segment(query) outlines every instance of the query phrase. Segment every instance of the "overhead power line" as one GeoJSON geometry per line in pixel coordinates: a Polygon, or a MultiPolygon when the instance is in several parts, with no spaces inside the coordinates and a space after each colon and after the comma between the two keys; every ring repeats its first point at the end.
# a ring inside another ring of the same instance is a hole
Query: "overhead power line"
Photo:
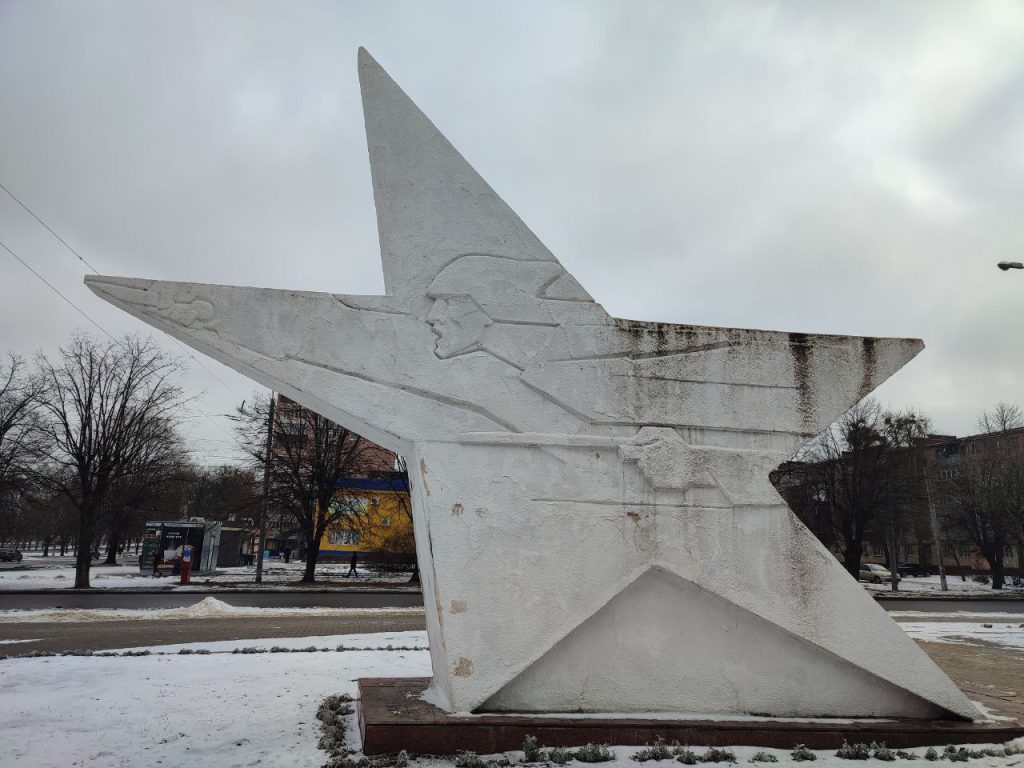
{"type": "Polygon", "coordinates": [[[21,207],[28,213],[58,240],[95,274],[99,273],[80,253],[69,244],[43,220],[26,205],[5,186],[0,182],[0,187],[21,207]]]}
{"type": "MultiPolygon", "coordinates": [[[[24,210],[30,215],[95,274],[99,274],[98,270],[83,256],[30,208],[15,195],[0,181],[0,188],[24,210]]],[[[185,354],[202,368],[213,378],[238,399],[242,400],[246,399],[233,389],[188,349],[172,336],[168,336],[185,354]]],[[[99,328],[100,326],[69,300],[61,294],[63,298],[99,328]]],[[[30,269],[24,261],[21,262],[30,269]]]]}
{"type": "Polygon", "coordinates": [[[0,245],[14,258],[62,299],[112,340],[119,344],[117,339],[107,331],[96,321],[37,271],[4,243],[0,240],[0,245]]]}
{"type": "MultiPolygon", "coordinates": [[[[112,335],[96,321],[21,257],[2,241],[0,241],[0,246],[44,284],[116,344],[124,343],[112,335]]],[[[206,418],[219,429],[229,436],[232,434],[225,426],[216,421],[208,414],[201,412],[196,413],[201,416],[206,418]]]]}

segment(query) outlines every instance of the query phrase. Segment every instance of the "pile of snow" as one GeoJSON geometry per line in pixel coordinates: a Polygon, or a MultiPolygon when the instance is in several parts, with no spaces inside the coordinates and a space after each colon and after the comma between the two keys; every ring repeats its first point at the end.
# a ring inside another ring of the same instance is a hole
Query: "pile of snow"
{"type": "Polygon", "coordinates": [[[423,608],[337,608],[315,607],[311,608],[247,607],[233,606],[213,597],[207,597],[190,606],[165,609],[55,609],[33,610],[0,610],[0,618],[13,622],[65,622],[220,618],[244,617],[329,616],[356,616],[366,614],[422,614],[423,608]]]}

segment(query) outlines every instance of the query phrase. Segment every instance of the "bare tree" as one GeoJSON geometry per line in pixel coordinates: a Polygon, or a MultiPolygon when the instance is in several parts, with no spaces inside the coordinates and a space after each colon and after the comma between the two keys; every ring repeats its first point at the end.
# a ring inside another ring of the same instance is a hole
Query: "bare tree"
{"type": "Polygon", "coordinates": [[[357,498],[338,484],[345,477],[364,476],[372,466],[372,457],[380,448],[355,433],[310,410],[282,398],[273,420],[270,455],[268,461],[266,436],[270,417],[270,398],[258,395],[250,405],[239,406],[236,423],[240,448],[253,460],[253,471],[269,474],[269,502],[279,515],[290,518],[303,535],[306,545],[305,568],[301,582],[314,582],[320,541],[329,527],[346,520],[353,530],[358,530],[361,523],[357,498]]]}
{"type": "MultiPolygon", "coordinates": [[[[398,495],[397,500],[402,512],[409,524],[407,528],[402,527],[406,534],[402,539],[391,544],[393,551],[416,552],[414,530],[414,518],[411,506],[411,496],[407,465],[405,458],[399,455],[396,459],[396,468],[399,473],[404,492],[398,495]]],[[[410,583],[420,583],[418,556],[413,559],[413,569],[409,579],[410,583]]]]}
{"type": "Polygon", "coordinates": [[[41,430],[48,444],[46,455],[48,471],[39,476],[70,501],[77,514],[78,524],[75,588],[89,588],[89,573],[97,523],[118,485],[130,482],[134,478],[150,477],[171,470],[181,455],[175,428],[178,408],[183,402],[181,389],[171,381],[181,364],[160,351],[152,341],[129,337],[120,342],[102,343],[85,334],[77,334],[60,351],[59,360],[52,361],[40,353],[38,360],[43,397],[41,430]]]}
{"type": "Polygon", "coordinates": [[[991,567],[993,589],[1002,589],[1005,579],[1005,556],[1008,546],[1019,540],[1024,502],[1024,458],[1011,451],[1005,441],[977,441],[975,451],[962,459],[949,483],[950,523],[962,536],[975,544],[991,567]]]}
{"type": "MultiPolygon", "coordinates": [[[[162,460],[138,467],[112,484],[98,522],[106,534],[106,565],[114,565],[118,554],[130,535],[139,535],[143,532],[145,521],[148,515],[166,512],[166,500],[171,496],[176,478],[192,469],[188,464],[184,452],[179,446],[168,446],[168,451],[162,460]],[[174,447],[180,448],[176,453],[174,447]]],[[[178,509],[171,512],[170,519],[180,518],[185,507],[183,503],[178,509]]],[[[159,514],[166,519],[168,514],[159,514]]]]}
{"type": "Polygon", "coordinates": [[[27,375],[24,359],[9,353],[6,365],[0,365],[0,493],[23,489],[26,481],[30,474],[29,469],[32,459],[38,452],[36,443],[39,434],[36,425],[40,402],[40,386],[38,380],[27,375]]]}
{"type": "Polygon", "coordinates": [[[184,501],[189,516],[201,517],[206,519],[223,521],[245,517],[254,517],[257,512],[261,497],[259,489],[259,481],[251,467],[225,465],[211,468],[191,468],[191,478],[184,501]]]}
{"type": "Polygon", "coordinates": [[[808,476],[814,484],[813,499],[827,509],[832,522],[834,538],[841,550],[843,565],[854,578],[858,578],[865,541],[881,539],[889,553],[890,565],[895,568],[899,534],[905,525],[916,495],[916,480],[908,470],[899,450],[910,445],[914,437],[924,434],[930,422],[909,412],[901,413],[885,412],[875,399],[867,399],[854,407],[815,441],[804,455],[811,466],[808,476]]]}
{"type": "Polygon", "coordinates": [[[999,401],[990,409],[980,413],[977,420],[978,432],[987,433],[1003,432],[1024,427],[1024,412],[1018,404],[1005,401],[999,401]]]}

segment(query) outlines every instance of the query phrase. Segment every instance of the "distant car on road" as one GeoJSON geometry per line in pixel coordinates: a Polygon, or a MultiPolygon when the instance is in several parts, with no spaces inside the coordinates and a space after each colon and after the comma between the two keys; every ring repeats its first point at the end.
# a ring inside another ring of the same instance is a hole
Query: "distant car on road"
{"type": "Polygon", "coordinates": [[[915,563],[905,563],[897,566],[897,572],[900,577],[926,577],[930,575],[927,568],[915,563]]]}
{"type": "MultiPolygon", "coordinates": [[[[891,572],[886,568],[879,564],[862,564],[859,573],[859,580],[871,582],[877,584],[891,580],[891,572]]],[[[897,576],[897,582],[901,578],[897,576]]]]}
{"type": "Polygon", "coordinates": [[[22,554],[19,550],[12,548],[0,548],[0,561],[13,562],[20,562],[22,559],[22,554]]]}

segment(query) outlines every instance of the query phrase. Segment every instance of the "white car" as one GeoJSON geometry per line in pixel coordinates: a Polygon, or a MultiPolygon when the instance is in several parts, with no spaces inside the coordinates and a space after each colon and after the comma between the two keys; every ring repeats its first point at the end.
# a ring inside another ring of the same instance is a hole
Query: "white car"
{"type": "MultiPolygon", "coordinates": [[[[869,563],[870,564],[861,564],[859,572],[859,580],[871,582],[877,584],[891,581],[891,572],[882,565],[869,563]]],[[[897,582],[901,580],[897,575],[897,582]]]]}

